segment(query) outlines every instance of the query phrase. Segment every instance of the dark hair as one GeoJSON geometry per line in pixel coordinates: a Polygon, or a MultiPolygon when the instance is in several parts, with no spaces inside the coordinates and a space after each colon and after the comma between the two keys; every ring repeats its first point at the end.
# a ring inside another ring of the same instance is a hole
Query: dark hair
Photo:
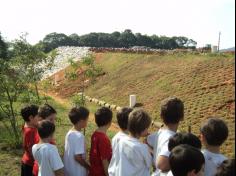
{"type": "Polygon", "coordinates": [[[188,145],[179,145],[173,149],[170,155],[169,159],[171,170],[174,176],[187,176],[188,173],[192,171],[196,171],[194,172],[197,173],[201,170],[203,165],[205,162],[204,156],[203,155],[200,150],[188,145]]]}
{"type": "Polygon", "coordinates": [[[141,134],[145,129],[149,128],[149,127],[151,123],[151,119],[147,112],[146,112],[142,109],[136,109],[132,111],[129,116],[128,123],[128,129],[132,135],[136,136],[141,134]]]}
{"type": "Polygon", "coordinates": [[[41,139],[46,138],[52,135],[55,131],[55,125],[51,122],[47,120],[43,120],[39,122],[38,129],[38,133],[41,139]]]}
{"type": "Polygon", "coordinates": [[[171,137],[169,141],[168,146],[169,151],[170,151],[177,146],[182,144],[186,144],[196,148],[199,149],[201,149],[202,145],[200,139],[198,137],[191,133],[177,133],[172,137],[171,137]]]}
{"type": "Polygon", "coordinates": [[[71,122],[71,123],[75,124],[81,120],[85,120],[88,119],[89,113],[88,109],[84,107],[75,107],[71,109],[69,113],[69,118],[71,122]]]}
{"type": "Polygon", "coordinates": [[[206,141],[208,145],[217,146],[219,146],[223,144],[224,142],[228,137],[229,131],[227,126],[225,122],[222,120],[218,118],[210,118],[202,125],[201,130],[202,135],[204,136],[206,141]]]}
{"type": "Polygon", "coordinates": [[[51,106],[48,104],[44,104],[44,106],[40,107],[39,110],[39,115],[42,119],[46,119],[48,117],[53,114],[56,114],[57,113],[55,109],[51,106]]]}
{"type": "Polygon", "coordinates": [[[235,176],[235,159],[228,159],[230,160],[226,160],[218,167],[217,172],[215,176],[235,176]]]}
{"type": "Polygon", "coordinates": [[[117,116],[117,120],[119,127],[123,130],[127,130],[128,126],[128,121],[129,115],[132,111],[133,109],[131,108],[126,107],[122,108],[119,112],[118,110],[117,116]]]}
{"type": "Polygon", "coordinates": [[[28,122],[30,121],[29,117],[32,116],[34,117],[38,115],[38,111],[39,107],[35,105],[29,105],[25,106],[25,107],[21,109],[21,116],[23,117],[24,121],[28,122]]]}
{"type": "Polygon", "coordinates": [[[161,102],[161,118],[162,118],[164,123],[167,124],[175,124],[180,122],[184,117],[184,106],[183,102],[179,99],[175,97],[169,97],[161,102]]]}
{"type": "Polygon", "coordinates": [[[112,120],[113,113],[112,112],[109,108],[103,107],[99,109],[98,109],[96,113],[95,114],[95,121],[98,127],[104,126],[110,123],[112,120]]]}

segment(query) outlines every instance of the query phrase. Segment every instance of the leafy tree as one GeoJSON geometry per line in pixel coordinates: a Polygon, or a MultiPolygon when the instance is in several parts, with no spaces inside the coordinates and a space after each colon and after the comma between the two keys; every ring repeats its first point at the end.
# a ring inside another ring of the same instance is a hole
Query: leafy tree
{"type": "Polygon", "coordinates": [[[0,59],[6,59],[7,57],[7,45],[3,39],[2,40],[1,34],[0,32],[0,59]]]}
{"type": "Polygon", "coordinates": [[[27,88],[25,80],[21,69],[10,65],[14,65],[13,61],[8,61],[0,60],[0,83],[1,81],[0,88],[0,113],[2,117],[1,121],[7,131],[13,139],[14,143],[12,144],[15,146],[19,146],[21,142],[20,133],[18,126],[17,116],[17,112],[15,108],[15,105],[17,101],[20,94],[21,94],[28,89],[27,88]]]}

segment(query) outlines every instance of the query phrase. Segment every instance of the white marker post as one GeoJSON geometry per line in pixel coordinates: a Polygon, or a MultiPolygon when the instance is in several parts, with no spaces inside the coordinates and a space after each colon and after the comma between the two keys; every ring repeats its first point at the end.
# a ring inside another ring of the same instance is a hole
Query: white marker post
{"type": "Polygon", "coordinates": [[[130,95],[130,107],[133,108],[136,104],[137,98],[136,100],[136,95],[130,95]]]}

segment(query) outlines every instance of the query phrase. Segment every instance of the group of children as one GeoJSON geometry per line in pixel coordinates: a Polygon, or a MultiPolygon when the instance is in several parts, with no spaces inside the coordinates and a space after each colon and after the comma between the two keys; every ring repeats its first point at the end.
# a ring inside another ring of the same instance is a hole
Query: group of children
{"type": "Polygon", "coordinates": [[[164,125],[154,133],[149,134],[148,130],[152,123],[149,114],[142,109],[138,108],[122,108],[117,114],[117,120],[120,130],[113,138],[111,143],[107,133],[112,121],[113,113],[109,108],[103,107],[97,110],[95,114],[95,120],[97,128],[91,137],[91,146],[89,156],[89,163],[86,157],[86,142],[85,137],[82,131],[87,125],[89,117],[89,110],[84,107],[76,107],[71,109],[68,116],[73,127],[67,133],[65,139],[65,148],[64,153],[61,159],[54,139],[56,112],[51,106],[45,105],[39,109],[36,105],[27,106],[22,109],[21,113],[25,123],[23,130],[24,155],[22,159],[22,176],[105,176],[205,176],[234,176],[234,159],[228,159],[220,153],[220,147],[228,137],[228,128],[224,121],[217,118],[210,118],[201,126],[200,133],[200,139],[196,136],[190,133],[177,132],[180,124],[184,119],[184,105],[182,101],[174,96],[161,101],[161,116],[164,125]],[[205,147],[202,151],[202,143],[205,147]]]}

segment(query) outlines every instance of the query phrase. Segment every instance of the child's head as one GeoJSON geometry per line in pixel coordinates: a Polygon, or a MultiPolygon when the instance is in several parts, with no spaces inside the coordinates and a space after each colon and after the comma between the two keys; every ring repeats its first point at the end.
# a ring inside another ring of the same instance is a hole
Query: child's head
{"type": "Polygon", "coordinates": [[[102,127],[107,126],[109,128],[111,124],[112,120],[113,113],[112,112],[109,108],[103,107],[99,109],[98,109],[95,114],[95,121],[98,127],[102,127]]]}
{"type": "Polygon", "coordinates": [[[217,172],[215,176],[235,176],[235,159],[228,159],[230,160],[226,160],[218,167],[217,172]]]}
{"type": "Polygon", "coordinates": [[[228,128],[225,122],[222,120],[218,118],[210,118],[202,125],[201,130],[201,139],[203,143],[204,144],[210,146],[220,146],[224,143],[228,136],[229,130],[228,132],[228,128]]]}
{"type": "Polygon", "coordinates": [[[131,108],[125,107],[121,109],[117,114],[117,121],[120,128],[124,131],[126,131],[128,128],[128,121],[129,115],[132,111],[133,109],[131,108]]]}
{"type": "Polygon", "coordinates": [[[172,137],[171,137],[169,141],[168,146],[169,151],[172,151],[172,149],[179,145],[184,144],[189,145],[196,148],[200,150],[202,146],[200,139],[198,137],[191,133],[177,133],[172,137]]]}
{"type": "Polygon", "coordinates": [[[204,176],[204,166],[205,160],[203,155],[200,150],[188,145],[179,145],[172,150],[169,158],[171,170],[174,176],[204,176]]]}
{"type": "Polygon", "coordinates": [[[39,122],[38,129],[38,133],[41,139],[45,139],[48,138],[49,140],[53,138],[53,135],[55,131],[55,127],[54,123],[51,122],[47,120],[43,120],[39,122]]]}
{"type": "Polygon", "coordinates": [[[41,119],[42,120],[48,120],[52,122],[53,123],[55,123],[57,113],[55,109],[51,106],[47,104],[45,104],[45,105],[39,108],[39,116],[41,119]]]}
{"type": "Polygon", "coordinates": [[[29,105],[25,106],[25,107],[21,109],[21,116],[23,117],[24,121],[28,123],[33,126],[37,126],[38,124],[38,111],[39,107],[35,105],[29,105]]]}
{"type": "Polygon", "coordinates": [[[148,134],[148,128],[150,127],[151,123],[151,119],[147,112],[146,112],[142,109],[135,109],[130,113],[128,121],[128,129],[131,134],[135,137],[146,137],[148,134]]]}
{"type": "Polygon", "coordinates": [[[171,124],[178,124],[182,119],[183,121],[184,115],[184,106],[183,102],[179,99],[175,97],[169,97],[161,102],[161,117],[166,125],[171,124]]]}
{"type": "Polygon", "coordinates": [[[69,113],[69,118],[71,122],[74,126],[80,124],[81,129],[82,128],[85,128],[87,125],[88,120],[89,116],[89,112],[88,109],[87,109],[84,107],[75,107],[71,109],[69,113]]]}

